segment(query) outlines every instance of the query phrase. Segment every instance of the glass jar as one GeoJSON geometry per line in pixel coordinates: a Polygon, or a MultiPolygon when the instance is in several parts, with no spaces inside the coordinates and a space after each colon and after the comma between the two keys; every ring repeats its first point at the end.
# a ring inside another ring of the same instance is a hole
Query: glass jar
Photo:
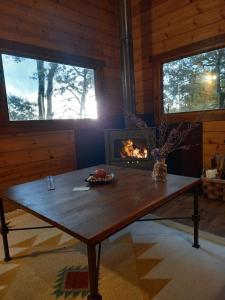
{"type": "Polygon", "coordinates": [[[157,160],[154,165],[153,168],[152,174],[152,178],[156,181],[161,182],[166,182],[167,178],[167,164],[165,163],[165,159],[160,159],[162,160],[157,160]]]}

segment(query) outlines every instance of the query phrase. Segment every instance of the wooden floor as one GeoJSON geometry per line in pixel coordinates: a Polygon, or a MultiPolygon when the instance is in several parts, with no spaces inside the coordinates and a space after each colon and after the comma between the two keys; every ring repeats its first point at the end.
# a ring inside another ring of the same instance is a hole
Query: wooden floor
{"type": "MultiPolygon", "coordinates": [[[[201,217],[200,226],[200,230],[206,231],[217,235],[225,237],[225,201],[219,201],[207,199],[200,197],[199,200],[199,209],[201,217]]],[[[192,214],[193,202],[193,198],[192,194],[186,194],[181,197],[172,200],[165,205],[153,211],[152,213],[158,216],[162,216],[163,217],[167,216],[171,217],[180,216],[191,216],[192,214]]],[[[5,209],[7,212],[13,210],[15,207],[6,203],[5,204],[5,209]]],[[[182,220],[181,223],[192,226],[192,220],[182,220]]]]}
{"type": "MultiPolygon", "coordinates": [[[[225,201],[207,199],[200,195],[199,200],[200,223],[200,230],[206,231],[217,235],[225,237],[225,201]]],[[[153,213],[154,214],[161,217],[170,216],[168,217],[183,216],[188,216],[192,215],[193,203],[193,198],[192,194],[187,194],[170,201],[165,205],[155,210],[153,213]]],[[[179,222],[188,225],[192,226],[193,224],[191,220],[179,220],[179,222]]]]}

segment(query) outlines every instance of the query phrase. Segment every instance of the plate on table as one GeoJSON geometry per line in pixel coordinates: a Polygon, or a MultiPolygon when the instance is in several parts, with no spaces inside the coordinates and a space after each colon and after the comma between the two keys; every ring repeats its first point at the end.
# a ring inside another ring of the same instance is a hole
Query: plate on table
{"type": "Polygon", "coordinates": [[[85,181],[91,184],[104,184],[111,183],[114,179],[114,173],[110,173],[108,174],[104,177],[97,177],[93,174],[90,174],[88,178],[85,179],[85,181]]]}

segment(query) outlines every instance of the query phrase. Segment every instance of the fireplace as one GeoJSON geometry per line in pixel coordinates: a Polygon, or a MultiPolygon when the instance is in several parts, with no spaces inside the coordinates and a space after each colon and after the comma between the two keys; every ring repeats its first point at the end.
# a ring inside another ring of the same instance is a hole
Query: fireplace
{"type": "Polygon", "coordinates": [[[151,149],[155,146],[156,135],[156,131],[154,127],[145,130],[145,132],[137,129],[119,129],[113,130],[109,129],[105,130],[105,140],[106,162],[107,164],[130,167],[133,168],[148,169],[152,169],[154,162],[150,154],[151,149]]]}

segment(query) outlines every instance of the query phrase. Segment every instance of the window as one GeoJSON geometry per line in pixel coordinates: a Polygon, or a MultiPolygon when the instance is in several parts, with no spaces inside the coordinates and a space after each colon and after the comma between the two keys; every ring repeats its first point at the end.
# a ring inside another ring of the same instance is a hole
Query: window
{"type": "Polygon", "coordinates": [[[11,121],[45,120],[62,119],[72,119],[97,118],[97,108],[95,78],[95,69],[74,65],[76,64],[65,64],[52,61],[17,56],[6,54],[1,55],[2,60],[9,119],[11,121]]]}
{"type": "Polygon", "coordinates": [[[167,62],[162,64],[163,102],[163,113],[166,114],[186,112],[196,111],[217,110],[225,109],[225,48],[221,48],[216,50],[211,51],[167,62]]]}

